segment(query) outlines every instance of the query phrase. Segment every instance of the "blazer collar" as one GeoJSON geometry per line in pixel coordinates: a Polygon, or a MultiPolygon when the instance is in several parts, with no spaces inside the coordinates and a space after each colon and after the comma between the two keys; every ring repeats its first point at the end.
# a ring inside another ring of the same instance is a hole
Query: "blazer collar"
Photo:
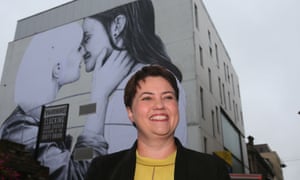
{"type": "MultiPolygon", "coordinates": [[[[135,141],[135,142],[131,148],[126,152],[124,157],[120,162],[119,172],[121,172],[117,175],[117,174],[114,175],[119,177],[118,179],[127,180],[133,180],[134,178],[136,161],[136,157],[137,141],[135,141]]],[[[174,173],[175,180],[180,180],[185,179],[188,177],[186,173],[188,172],[187,162],[185,158],[185,149],[177,138],[175,138],[175,142],[177,147],[177,153],[175,163],[175,175],[174,173]]]]}

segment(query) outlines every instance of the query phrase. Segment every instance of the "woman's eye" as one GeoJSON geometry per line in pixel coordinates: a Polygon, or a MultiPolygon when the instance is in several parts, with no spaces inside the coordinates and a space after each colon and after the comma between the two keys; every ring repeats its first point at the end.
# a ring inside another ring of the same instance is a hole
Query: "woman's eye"
{"type": "Polygon", "coordinates": [[[84,34],[82,44],[87,44],[90,38],[90,35],[86,32],[84,32],[84,34]]]}
{"type": "Polygon", "coordinates": [[[151,99],[151,97],[147,97],[149,96],[145,97],[142,97],[142,101],[152,100],[151,99]]]}
{"type": "Polygon", "coordinates": [[[174,97],[172,96],[167,96],[164,98],[169,99],[174,99],[174,97]]]}
{"type": "Polygon", "coordinates": [[[176,98],[175,97],[171,95],[167,96],[165,96],[164,99],[172,100],[176,98]]]}

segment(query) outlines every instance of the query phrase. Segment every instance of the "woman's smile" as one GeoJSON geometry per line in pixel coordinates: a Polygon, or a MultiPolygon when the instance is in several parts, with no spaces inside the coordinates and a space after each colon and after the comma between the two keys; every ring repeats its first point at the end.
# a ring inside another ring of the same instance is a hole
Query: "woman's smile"
{"type": "Polygon", "coordinates": [[[164,114],[154,114],[156,115],[152,115],[150,118],[150,120],[155,121],[168,121],[168,116],[164,114]]]}

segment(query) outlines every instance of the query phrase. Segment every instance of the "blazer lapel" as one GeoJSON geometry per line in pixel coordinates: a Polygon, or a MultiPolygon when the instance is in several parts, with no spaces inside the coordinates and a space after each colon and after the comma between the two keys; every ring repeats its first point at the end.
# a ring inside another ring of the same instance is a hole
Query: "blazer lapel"
{"type": "Polygon", "coordinates": [[[180,142],[175,138],[175,140],[177,147],[177,153],[175,163],[175,169],[174,180],[183,180],[188,178],[188,165],[187,160],[184,149],[180,142]]]}
{"type": "Polygon", "coordinates": [[[134,180],[135,169],[136,159],[136,142],[134,145],[129,151],[125,152],[125,154],[123,158],[118,162],[118,165],[112,176],[112,180],[134,180]]]}

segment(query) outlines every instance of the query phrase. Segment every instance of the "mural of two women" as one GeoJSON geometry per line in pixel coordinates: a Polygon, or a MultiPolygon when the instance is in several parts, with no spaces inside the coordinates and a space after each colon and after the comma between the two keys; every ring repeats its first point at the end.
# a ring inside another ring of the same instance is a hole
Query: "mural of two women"
{"type": "MultiPolygon", "coordinates": [[[[15,87],[15,102],[17,106],[15,110],[2,124],[0,130],[1,138],[10,140],[18,143],[25,144],[27,149],[34,152],[39,124],[39,119],[42,105],[50,105],[56,99],[61,87],[80,80],[80,73],[82,58],[84,63],[85,71],[93,74],[91,83],[90,102],[96,104],[96,113],[88,115],[81,133],[74,144],[74,148],[88,147],[93,149],[94,157],[130,147],[136,138],[134,127],[128,119],[123,100],[123,93],[125,85],[131,74],[142,67],[151,64],[159,64],[166,67],[177,76],[178,82],[182,80],[182,75],[178,68],[172,63],[165,50],[164,45],[159,37],[155,34],[154,19],[154,9],[151,0],[138,0],[86,18],[79,22],[75,22],[35,35],[28,46],[19,67],[15,87]]],[[[76,160],[72,157],[74,151],[67,148],[65,142],[40,143],[38,159],[43,165],[50,168],[51,179],[83,179],[91,159],[83,160],[76,160]]],[[[185,110],[185,97],[183,89],[180,85],[181,93],[179,98],[180,116],[180,122],[175,135],[185,144],[187,136],[185,110]]],[[[73,119],[69,119],[70,124],[73,119]]]]}

